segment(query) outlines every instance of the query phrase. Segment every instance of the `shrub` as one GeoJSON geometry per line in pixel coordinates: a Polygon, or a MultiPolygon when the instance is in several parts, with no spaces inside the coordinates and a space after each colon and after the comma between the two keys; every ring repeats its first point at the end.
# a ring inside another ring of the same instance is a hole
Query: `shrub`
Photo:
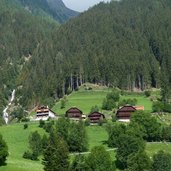
{"type": "Polygon", "coordinates": [[[171,113],[171,104],[165,103],[164,106],[163,111],[166,112],[171,113]]]}
{"type": "Polygon", "coordinates": [[[44,127],[45,123],[45,121],[41,120],[39,122],[39,127],[42,128],[44,127]]]}
{"type": "Polygon", "coordinates": [[[28,124],[24,124],[24,129],[27,129],[28,128],[28,124]]]}
{"type": "Polygon", "coordinates": [[[85,126],[89,126],[90,124],[90,119],[88,117],[85,121],[85,126]]]}
{"type": "Polygon", "coordinates": [[[29,118],[25,117],[21,119],[21,122],[29,122],[31,120],[29,118]]]}
{"type": "Polygon", "coordinates": [[[150,97],[151,93],[152,92],[148,90],[144,92],[144,93],[146,97],[150,97]]]}
{"type": "Polygon", "coordinates": [[[30,151],[26,151],[25,153],[24,151],[23,158],[27,159],[31,159],[32,157],[32,153],[30,151]]]}
{"type": "Polygon", "coordinates": [[[6,143],[3,139],[2,135],[0,133],[0,166],[4,165],[6,161],[6,159],[8,155],[8,147],[6,143]]]}
{"type": "Polygon", "coordinates": [[[96,104],[95,106],[92,106],[90,113],[97,112],[99,112],[99,108],[96,104]]]}

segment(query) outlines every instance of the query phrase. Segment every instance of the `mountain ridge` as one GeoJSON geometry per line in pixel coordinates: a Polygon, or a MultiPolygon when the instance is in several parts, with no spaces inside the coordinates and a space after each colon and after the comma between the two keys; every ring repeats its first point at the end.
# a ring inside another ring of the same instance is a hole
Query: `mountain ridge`
{"type": "Polygon", "coordinates": [[[42,12],[50,16],[54,19],[58,21],[59,23],[63,23],[70,19],[71,18],[77,16],[79,13],[66,7],[62,0],[19,0],[23,7],[24,7],[35,15],[37,15],[42,12]]]}

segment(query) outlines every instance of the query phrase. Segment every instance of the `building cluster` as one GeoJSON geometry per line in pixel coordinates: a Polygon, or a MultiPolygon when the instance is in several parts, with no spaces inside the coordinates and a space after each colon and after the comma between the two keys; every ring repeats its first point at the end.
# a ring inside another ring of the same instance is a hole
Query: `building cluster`
{"type": "MultiPolygon", "coordinates": [[[[65,116],[65,117],[75,121],[84,120],[88,119],[91,124],[96,124],[105,120],[105,115],[97,111],[95,112],[93,112],[88,115],[83,114],[83,112],[79,109],[76,107],[72,107],[66,111],[65,116]]],[[[142,106],[136,106],[126,105],[117,110],[116,115],[116,119],[121,122],[129,122],[132,114],[133,113],[138,110],[144,110],[144,107],[142,106]]],[[[40,106],[42,107],[38,107],[36,111],[36,119],[34,120],[48,120],[49,118],[53,119],[57,119],[59,117],[55,112],[50,109],[48,108],[50,107],[40,106]]]]}

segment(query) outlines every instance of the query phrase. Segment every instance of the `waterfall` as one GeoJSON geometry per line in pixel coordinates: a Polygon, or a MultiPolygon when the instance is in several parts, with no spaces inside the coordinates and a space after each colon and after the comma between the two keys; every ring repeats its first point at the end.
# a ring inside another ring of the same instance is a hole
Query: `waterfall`
{"type": "Polygon", "coordinates": [[[8,104],[4,110],[3,111],[3,117],[5,121],[6,124],[8,124],[8,123],[9,117],[8,119],[9,115],[7,112],[8,109],[13,101],[14,101],[15,97],[15,90],[13,90],[11,96],[10,100],[8,104]]]}

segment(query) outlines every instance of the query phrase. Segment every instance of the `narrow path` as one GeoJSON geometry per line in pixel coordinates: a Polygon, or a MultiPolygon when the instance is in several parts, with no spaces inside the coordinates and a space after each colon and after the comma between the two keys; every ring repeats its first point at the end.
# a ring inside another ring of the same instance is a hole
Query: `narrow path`
{"type": "MultiPolygon", "coordinates": [[[[78,153],[80,152],[75,153],[71,153],[70,156],[79,155],[85,155],[91,153],[90,151],[86,152],[82,152],[78,153]]],[[[110,149],[106,149],[106,151],[112,151],[116,150],[116,148],[112,148],[110,149]]]]}

